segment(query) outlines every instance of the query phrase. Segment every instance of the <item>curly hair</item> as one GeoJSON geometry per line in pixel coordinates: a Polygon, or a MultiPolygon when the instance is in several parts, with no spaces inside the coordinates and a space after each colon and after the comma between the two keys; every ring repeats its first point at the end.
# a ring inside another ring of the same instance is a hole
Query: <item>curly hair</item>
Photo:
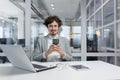
{"type": "Polygon", "coordinates": [[[50,24],[54,21],[56,21],[58,23],[58,27],[59,27],[63,24],[62,23],[61,19],[57,16],[50,16],[45,19],[43,24],[44,24],[47,28],[49,23],[50,24]]]}

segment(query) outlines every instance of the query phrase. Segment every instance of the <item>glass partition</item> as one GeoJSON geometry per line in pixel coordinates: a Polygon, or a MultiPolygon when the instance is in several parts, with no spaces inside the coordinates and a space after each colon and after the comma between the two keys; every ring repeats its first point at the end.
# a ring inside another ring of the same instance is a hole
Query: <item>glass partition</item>
{"type": "Polygon", "coordinates": [[[2,20],[0,28],[0,34],[1,32],[0,37],[1,41],[0,42],[2,44],[15,44],[16,42],[16,37],[15,33],[14,29],[15,31],[14,26],[16,27],[14,23],[3,20],[2,20]],[[3,43],[3,41],[4,41],[4,42],[3,43]]]}
{"type": "Polygon", "coordinates": [[[97,36],[97,51],[99,52],[103,52],[104,51],[103,46],[103,40],[102,35],[103,37],[102,30],[103,29],[98,29],[100,30],[96,30],[96,32],[95,32],[97,36]]]}
{"type": "Polygon", "coordinates": [[[90,0],[86,0],[86,4],[88,4],[90,0]]]}
{"type": "Polygon", "coordinates": [[[107,1],[108,0],[103,0],[103,3],[107,1]]]}
{"type": "MultiPolygon", "coordinates": [[[[117,65],[120,66],[120,56],[118,56],[117,59],[117,65]]],[[[119,53],[120,53],[120,51],[116,52],[119,53]]]]}
{"type": "Polygon", "coordinates": [[[91,4],[90,5],[90,16],[93,12],[94,14],[94,0],[92,0],[91,4]]]}
{"type": "Polygon", "coordinates": [[[89,9],[89,5],[87,8],[87,14],[86,12],[87,16],[86,14],[88,20],[90,12],[89,9]]]}
{"type": "Polygon", "coordinates": [[[114,48],[114,25],[110,25],[112,26],[109,26],[105,28],[104,27],[103,33],[104,45],[104,47],[110,48],[114,48]]]}
{"type": "Polygon", "coordinates": [[[24,29],[23,31],[24,27],[24,12],[17,6],[12,3],[13,2],[8,0],[4,0],[0,2],[2,2],[5,4],[0,5],[0,12],[0,13],[4,13],[5,14],[0,14],[0,36],[1,40],[2,38],[6,39],[6,44],[17,44],[18,40],[19,39],[24,38],[24,29]],[[4,7],[4,10],[1,8],[2,7],[4,7]]]}
{"type": "Polygon", "coordinates": [[[116,0],[117,5],[116,3],[117,6],[116,7],[116,12],[117,10],[116,14],[117,20],[120,19],[120,0],[116,0]]]}
{"type": "Polygon", "coordinates": [[[120,23],[117,23],[116,30],[116,42],[117,44],[116,43],[117,49],[120,49],[120,23]]]}
{"type": "Polygon", "coordinates": [[[79,26],[74,26],[72,27],[72,31],[73,35],[72,33],[71,44],[72,49],[73,48],[72,52],[75,53],[80,53],[81,51],[81,27],[79,26]]]}
{"type": "MultiPolygon", "coordinates": [[[[0,3],[0,44],[6,44],[13,45],[17,45],[18,41],[19,38],[22,38],[18,36],[20,36],[24,34],[23,32],[25,31],[21,29],[25,28],[24,27],[24,13],[19,7],[12,3],[12,0],[1,0],[0,3]]],[[[2,56],[2,58],[0,55],[0,62],[1,60],[3,64],[4,63],[8,61],[8,58],[7,60],[6,56],[2,56]]],[[[2,52],[3,55],[5,54],[3,52],[0,48],[0,53],[2,52]]],[[[23,39],[25,37],[23,36],[22,36],[23,39]]]]}
{"type": "Polygon", "coordinates": [[[102,16],[101,9],[96,13],[95,17],[96,27],[98,28],[102,26],[102,16]]]}
{"type": "Polygon", "coordinates": [[[102,0],[95,0],[95,8],[96,10],[101,6],[102,2],[102,0]]]}
{"type": "Polygon", "coordinates": [[[110,0],[103,8],[103,24],[105,25],[114,21],[114,0],[110,0]]]}
{"type": "Polygon", "coordinates": [[[4,37],[3,36],[3,25],[4,21],[3,23],[2,19],[0,19],[0,38],[4,37]]]}

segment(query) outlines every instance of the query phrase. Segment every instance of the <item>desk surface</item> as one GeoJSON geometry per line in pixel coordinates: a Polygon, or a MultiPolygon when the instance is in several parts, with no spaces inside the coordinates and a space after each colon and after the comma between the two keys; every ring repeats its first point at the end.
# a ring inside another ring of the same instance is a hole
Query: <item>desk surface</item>
{"type": "Polygon", "coordinates": [[[0,56],[6,56],[5,53],[0,52],[0,56]]]}
{"type": "Polygon", "coordinates": [[[120,80],[120,67],[107,63],[100,61],[80,61],[78,62],[52,62],[40,63],[38,64],[47,65],[53,65],[58,64],[58,67],[50,70],[34,73],[24,70],[13,67],[12,65],[8,63],[4,64],[0,64],[0,80],[120,80]],[[75,70],[70,67],[71,64],[81,64],[88,67],[90,68],[86,70],[78,70],[80,71],[75,70]]]}

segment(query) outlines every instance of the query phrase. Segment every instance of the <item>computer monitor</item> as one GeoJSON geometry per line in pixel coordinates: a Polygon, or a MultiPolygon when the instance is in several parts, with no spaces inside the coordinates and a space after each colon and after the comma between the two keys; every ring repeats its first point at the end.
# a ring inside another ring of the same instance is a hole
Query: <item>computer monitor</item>
{"type": "Polygon", "coordinates": [[[22,47],[25,47],[25,39],[18,39],[18,40],[17,44],[20,45],[22,45],[22,47]]]}
{"type": "Polygon", "coordinates": [[[6,38],[6,44],[14,44],[14,42],[13,38],[6,38]]]}
{"type": "Polygon", "coordinates": [[[14,42],[13,38],[0,38],[0,44],[14,44],[14,42]]]}
{"type": "MultiPolygon", "coordinates": [[[[6,38],[0,38],[0,44],[6,44],[6,38]]],[[[3,52],[1,48],[0,47],[0,52],[3,52]]]]}
{"type": "Polygon", "coordinates": [[[6,38],[0,38],[0,44],[6,44],[7,40],[6,38]]]}

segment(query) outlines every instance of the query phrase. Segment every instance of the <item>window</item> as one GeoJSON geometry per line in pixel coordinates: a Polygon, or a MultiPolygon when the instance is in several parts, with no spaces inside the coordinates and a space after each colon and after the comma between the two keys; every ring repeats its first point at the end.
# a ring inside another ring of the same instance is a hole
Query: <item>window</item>
{"type": "Polygon", "coordinates": [[[117,2],[116,1],[117,5],[117,8],[116,6],[117,10],[116,9],[117,13],[116,11],[117,19],[120,19],[120,0],[116,0],[117,2]]]}
{"type": "Polygon", "coordinates": [[[116,43],[117,46],[117,49],[120,49],[120,23],[117,23],[116,34],[117,38],[116,41],[117,45],[116,43]]]}
{"type": "Polygon", "coordinates": [[[90,16],[93,12],[94,14],[94,0],[92,0],[91,4],[90,5],[90,16]]]}
{"type": "Polygon", "coordinates": [[[114,0],[110,0],[103,8],[103,24],[105,25],[114,21],[114,0]]]}
{"type": "Polygon", "coordinates": [[[103,33],[104,41],[104,45],[105,47],[114,48],[114,26],[112,24],[110,27],[109,25],[106,29],[105,27],[103,33]]]}
{"type": "Polygon", "coordinates": [[[70,35],[69,37],[70,33],[70,26],[62,26],[62,30],[60,34],[62,36],[67,37],[65,38],[70,39],[70,35]]]}
{"type": "Polygon", "coordinates": [[[96,24],[96,27],[101,27],[102,25],[102,20],[101,9],[96,13],[95,18],[96,22],[95,20],[96,24]]]}
{"type": "Polygon", "coordinates": [[[87,12],[87,20],[89,17],[89,12],[90,14],[89,7],[88,5],[87,12]]]}
{"type": "Polygon", "coordinates": [[[95,0],[95,9],[97,10],[101,5],[102,1],[100,0],[95,0]]]}

